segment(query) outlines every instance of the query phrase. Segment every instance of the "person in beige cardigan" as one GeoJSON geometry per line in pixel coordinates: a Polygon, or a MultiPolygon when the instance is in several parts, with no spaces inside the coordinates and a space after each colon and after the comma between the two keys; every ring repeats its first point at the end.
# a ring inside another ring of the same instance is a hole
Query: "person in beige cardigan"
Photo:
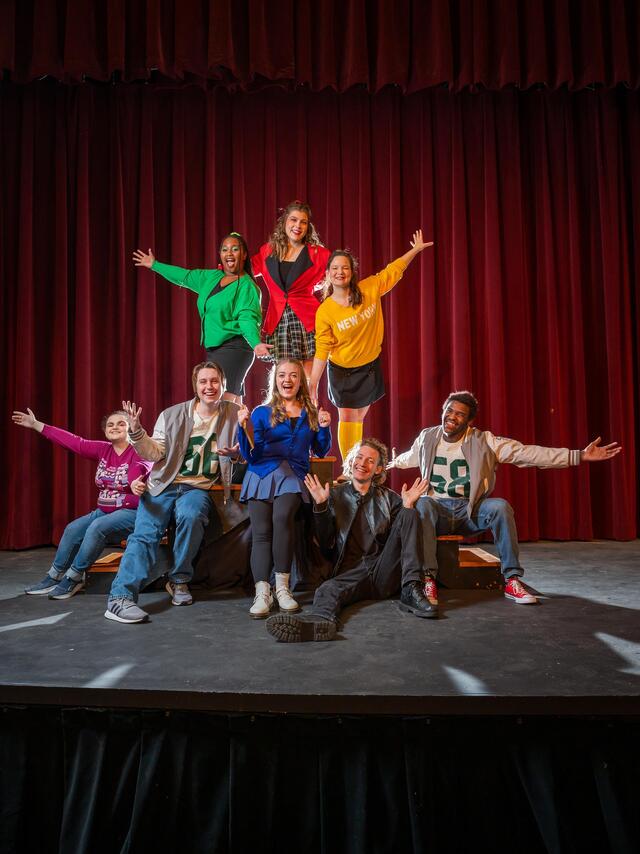
{"type": "Polygon", "coordinates": [[[129,421],[129,440],[141,458],[155,462],[147,480],[147,489],[141,499],[134,531],[130,536],[117,575],[112,584],[105,617],[120,623],[144,622],[149,616],[136,604],[140,590],[152,581],[160,542],[173,515],[176,525],[173,547],[173,566],[166,586],[174,605],[190,605],[193,600],[188,586],[193,576],[193,561],[199,549],[212,506],[209,489],[212,484],[222,484],[228,499],[234,459],[237,455],[237,403],[221,399],[225,386],[224,372],[217,364],[207,361],[194,366],[192,377],[195,398],[165,409],[158,417],[151,437],[140,425],[141,409],[128,400],[122,404],[129,421]]]}

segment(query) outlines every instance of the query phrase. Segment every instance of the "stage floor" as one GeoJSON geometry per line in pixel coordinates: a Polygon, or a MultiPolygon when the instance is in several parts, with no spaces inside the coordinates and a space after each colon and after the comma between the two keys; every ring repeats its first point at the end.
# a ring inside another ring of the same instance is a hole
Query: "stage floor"
{"type": "Polygon", "coordinates": [[[317,714],[640,715],[640,543],[599,542],[539,543],[521,546],[526,581],[542,598],[537,606],[516,605],[493,591],[442,591],[440,619],[423,621],[400,611],[395,601],[364,603],[346,610],[338,640],[330,643],[278,644],[267,634],[264,622],[249,619],[250,599],[241,591],[216,594],[196,590],[192,607],[172,607],[166,592],[143,593],[139,604],[152,615],[149,623],[127,626],[104,619],[106,577],[86,592],[62,602],[22,594],[23,587],[39,579],[48,570],[54,549],[0,553],[0,702],[13,703],[317,714]]]}

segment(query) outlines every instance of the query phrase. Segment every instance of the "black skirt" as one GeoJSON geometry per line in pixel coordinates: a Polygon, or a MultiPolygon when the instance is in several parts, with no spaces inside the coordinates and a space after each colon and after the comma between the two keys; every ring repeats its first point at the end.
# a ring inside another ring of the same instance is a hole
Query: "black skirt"
{"type": "Polygon", "coordinates": [[[381,366],[381,360],[380,357],[365,365],[354,368],[347,368],[328,362],[328,389],[330,400],[338,408],[360,408],[370,405],[384,396],[385,390],[381,366]]]}
{"type": "Polygon", "coordinates": [[[235,395],[241,396],[245,394],[244,380],[252,365],[255,357],[252,349],[242,336],[234,336],[218,347],[205,349],[207,359],[220,365],[225,374],[227,391],[235,395]]]}

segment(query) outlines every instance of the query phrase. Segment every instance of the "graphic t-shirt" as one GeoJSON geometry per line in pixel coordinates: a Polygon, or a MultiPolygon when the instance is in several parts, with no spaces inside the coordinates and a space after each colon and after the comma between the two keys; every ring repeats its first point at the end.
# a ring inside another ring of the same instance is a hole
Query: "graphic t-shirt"
{"type": "Polygon", "coordinates": [[[217,431],[218,411],[209,418],[202,418],[196,410],[194,414],[194,426],[190,435],[188,447],[175,482],[186,483],[199,488],[208,489],[211,484],[217,482],[220,476],[217,448],[217,431]]]}
{"type": "Polygon", "coordinates": [[[455,498],[469,498],[470,492],[470,478],[469,465],[462,452],[462,438],[459,442],[451,443],[441,440],[437,447],[430,478],[430,487],[428,495],[434,499],[455,498]]]}

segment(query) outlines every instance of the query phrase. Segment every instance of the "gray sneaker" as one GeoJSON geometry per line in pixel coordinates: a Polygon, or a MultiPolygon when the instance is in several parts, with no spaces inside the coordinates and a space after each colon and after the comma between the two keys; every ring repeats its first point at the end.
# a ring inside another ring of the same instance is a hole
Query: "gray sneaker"
{"type": "Polygon", "coordinates": [[[60,580],[65,576],[61,575],[59,579],[52,578],[48,573],[42,580],[35,584],[24,589],[24,593],[31,595],[42,595],[50,593],[58,585],[60,580]]]}
{"type": "Polygon", "coordinates": [[[186,583],[176,583],[169,581],[164,586],[171,596],[173,605],[192,605],[193,599],[188,586],[186,583]]]}
{"type": "Polygon", "coordinates": [[[148,620],[148,614],[138,607],[132,600],[125,598],[115,598],[109,597],[106,609],[104,616],[108,619],[123,623],[139,623],[148,620]]]}

